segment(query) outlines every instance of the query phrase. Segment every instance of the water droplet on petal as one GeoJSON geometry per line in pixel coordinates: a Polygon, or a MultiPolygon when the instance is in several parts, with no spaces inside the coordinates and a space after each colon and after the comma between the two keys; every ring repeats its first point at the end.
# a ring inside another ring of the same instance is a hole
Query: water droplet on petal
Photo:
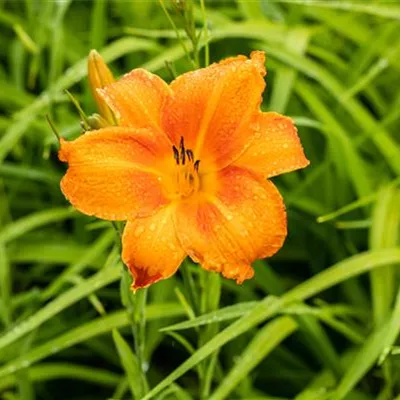
{"type": "Polygon", "coordinates": [[[138,226],[135,231],[134,234],[137,238],[138,237],[144,232],[144,227],[142,226],[138,226]]]}

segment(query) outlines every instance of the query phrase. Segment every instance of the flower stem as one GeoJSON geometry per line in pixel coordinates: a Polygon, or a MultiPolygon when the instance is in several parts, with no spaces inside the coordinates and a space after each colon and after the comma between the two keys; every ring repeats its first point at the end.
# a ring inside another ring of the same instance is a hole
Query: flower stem
{"type": "Polygon", "coordinates": [[[183,49],[189,61],[193,66],[195,68],[196,68],[196,64],[195,63],[190,56],[190,53],[186,45],[184,40],[183,40],[179,31],[176,25],[166,7],[163,0],[159,0],[159,2],[163,10],[174,30],[180,43],[181,43],[183,49]]]}
{"type": "Polygon", "coordinates": [[[195,284],[192,274],[190,270],[190,263],[188,260],[184,260],[183,268],[181,268],[184,284],[186,289],[190,304],[195,314],[195,315],[199,315],[200,309],[200,304],[198,296],[198,289],[195,284]]]}
{"type": "Polygon", "coordinates": [[[141,289],[135,295],[130,288],[130,277],[128,272],[125,267],[123,267],[121,285],[121,299],[123,304],[127,310],[131,326],[135,352],[140,368],[141,374],[140,378],[144,393],[147,393],[149,389],[146,374],[147,367],[144,353],[145,355],[145,310],[147,299],[147,289],[141,289]]]}

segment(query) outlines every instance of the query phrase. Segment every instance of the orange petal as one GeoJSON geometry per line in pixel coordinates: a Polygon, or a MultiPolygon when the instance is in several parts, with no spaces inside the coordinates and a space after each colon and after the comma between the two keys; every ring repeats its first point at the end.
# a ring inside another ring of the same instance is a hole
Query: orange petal
{"type": "Polygon", "coordinates": [[[303,168],[310,164],[307,158],[306,158],[295,127],[292,120],[289,118],[274,112],[261,113],[258,119],[259,123],[257,135],[251,144],[239,158],[233,164],[252,169],[266,177],[270,177],[303,168]]]}
{"type": "Polygon", "coordinates": [[[243,56],[228,59],[203,69],[196,70],[182,75],[172,82],[170,86],[173,92],[172,96],[168,98],[163,109],[162,121],[164,129],[174,144],[178,145],[180,138],[184,136],[186,148],[193,149],[196,159],[201,159],[202,171],[220,169],[232,162],[243,150],[254,134],[254,129],[250,129],[251,121],[258,111],[265,84],[263,77],[265,73],[263,52],[252,52],[250,60],[243,56]]]}
{"type": "Polygon", "coordinates": [[[68,171],[61,181],[61,189],[68,200],[80,211],[86,214],[109,220],[124,220],[141,215],[147,215],[168,202],[164,195],[160,182],[161,174],[157,169],[157,163],[164,149],[149,129],[135,130],[119,127],[111,127],[95,131],[90,131],[71,142],[62,140],[59,155],[60,160],[69,163],[68,171]]]}
{"type": "Polygon", "coordinates": [[[143,69],[134,69],[116,82],[98,90],[115,114],[121,126],[129,126],[139,128],[145,127],[160,128],[160,110],[166,99],[171,93],[170,89],[166,83],[160,78],[143,69]]]}
{"type": "Polygon", "coordinates": [[[145,287],[162,279],[167,278],[174,274],[185,257],[185,253],[178,241],[173,222],[172,215],[175,211],[174,206],[167,206],[157,211],[154,215],[142,218],[138,218],[127,222],[122,239],[123,250],[121,255],[124,262],[129,268],[134,280],[132,287],[134,289],[145,287]]]}
{"type": "Polygon", "coordinates": [[[181,244],[189,256],[195,261],[201,263],[204,268],[220,272],[227,278],[236,279],[238,283],[253,276],[252,262],[257,259],[271,256],[280,249],[286,236],[286,215],[283,201],[276,187],[269,181],[265,181],[259,178],[250,171],[236,167],[228,167],[217,173],[218,188],[214,194],[202,193],[195,197],[181,203],[178,207],[176,215],[176,227],[181,244]]]}

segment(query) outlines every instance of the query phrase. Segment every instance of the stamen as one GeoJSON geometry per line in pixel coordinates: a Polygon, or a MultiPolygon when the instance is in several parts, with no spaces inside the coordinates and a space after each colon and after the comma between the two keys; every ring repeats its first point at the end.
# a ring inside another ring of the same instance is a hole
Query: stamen
{"type": "Polygon", "coordinates": [[[185,153],[184,140],[183,136],[181,136],[180,143],[180,155],[182,164],[184,165],[185,163],[186,154],[185,153]]]}
{"type": "Polygon", "coordinates": [[[172,147],[174,155],[174,158],[177,164],[179,165],[179,152],[177,148],[173,145],[172,147]]]}
{"type": "Polygon", "coordinates": [[[188,149],[187,151],[186,149],[186,154],[188,158],[188,159],[191,163],[194,159],[194,155],[192,150],[188,149]]]}
{"type": "Polygon", "coordinates": [[[175,194],[180,198],[185,198],[198,191],[200,186],[199,167],[200,160],[195,160],[195,156],[192,150],[185,148],[184,138],[182,135],[178,146],[172,146],[173,154],[177,166],[176,171],[176,190],[175,194]]]}

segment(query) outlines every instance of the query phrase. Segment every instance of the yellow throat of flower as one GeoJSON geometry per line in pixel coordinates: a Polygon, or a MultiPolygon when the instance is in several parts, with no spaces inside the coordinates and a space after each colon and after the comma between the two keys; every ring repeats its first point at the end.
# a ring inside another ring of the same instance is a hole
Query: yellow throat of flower
{"type": "Polygon", "coordinates": [[[181,137],[179,149],[173,145],[173,153],[176,164],[176,171],[175,175],[176,179],[176,196],[180,198],[185,198],[190,196],[198,191],[200,186],[199,169],[200,160],[195,160],[193,151],[189,149],[185,149],[184,138],[181,137]]]}

